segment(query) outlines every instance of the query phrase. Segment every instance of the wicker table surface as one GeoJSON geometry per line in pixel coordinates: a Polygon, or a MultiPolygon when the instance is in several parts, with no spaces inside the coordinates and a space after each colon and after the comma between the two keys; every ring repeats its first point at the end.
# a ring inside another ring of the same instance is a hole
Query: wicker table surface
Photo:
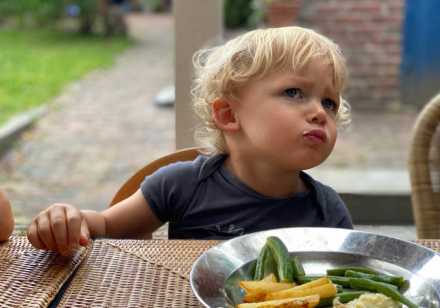
{"type": "MultiPolygon", "coordinates": [[[[54,254],[33,249],[24,237],[12,237],[10,241],[0,245],[0,307],[47,307],[70,276],[74,276],[57,301],[59,307],[201,307],[191,290],[189,282],[189,272],[194,261],[207,249],[218,243],[217,241],[151,240],[147,241],[125,240],[95,240],[91,246],[78,252],[72,258],[65,258],[54,254]]],[[[440,252],[440,240],[418,240],[417,243],[440,252]]]]}
{"type": "Polygon", "coordinates": [[[70,257],[63,257],[55,253],[37,250],[32,247],[25,237],[18,237],[14,236],[8,241],[0,244],[0,307],[47,307],[55,297],[65,282],[70,277],[81,262],[86,256],[89,248],[85,249],[83,248],[70,257]]]}

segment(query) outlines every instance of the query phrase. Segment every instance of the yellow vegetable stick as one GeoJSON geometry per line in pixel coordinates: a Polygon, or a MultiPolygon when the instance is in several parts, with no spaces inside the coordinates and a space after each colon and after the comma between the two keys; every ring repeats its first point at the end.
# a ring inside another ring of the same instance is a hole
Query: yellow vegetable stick
{"type": "Polygon", "coordinates": [[[242,288],[246,291],[249,292],[260,290],[265,292],[266,293],[274,292],[291,288],[292,288],[296,285],[293,283],[286,283],[276,282],[266,281],[260,280],[262,281],[240,281],[239,285],[242,288]]]}
{"type": "Polygon", "coordinates": [[[279,291],[291,288],[295,285],[291,283],[265,282],[267,281],[240,281],[240,287],[244,289],[246,293],[243,299],[245,303],[246,302],[253,302],[260,301],[264,300],[267,294],[273,292],[279,291]]]}
{"type": "Polygon", "coordinates": [[[320,299],[319,295],[313,295],[304,297],[296,298],[286,298],[286,299],[266,301],[257,303],[247,303],[239,304],[236,308],[313,308],[318,304],[320,299]]]}
{"type": "Polygon", "coordinates": [[[323,277],[321,278],[320,278],[298,286],[295,286],[295,289],[298,290],[306,289],[323,285],[327,284],[332,283],[327,277],[323,277]]]}
{"type": "Polygon", "coordinates": [[[252,303],[264,301],[268,293],[260,291],[253,291],[249,292],[246,292],[246,293],[243,298],[243,302],[248,303],[252,303]]]}
{"type": "Polygon", "coordinates": [[[270,293],[266,295],[266,300],[279,299],[287,298],[302,297],[310,295],[317,294],[322,298],[325,298],[335,296],[337,292],[337,289],[335,285],[331,283],[326,284],[310,288],[304,288],[300,289],[297,287],[280,291],[270,293]]]}

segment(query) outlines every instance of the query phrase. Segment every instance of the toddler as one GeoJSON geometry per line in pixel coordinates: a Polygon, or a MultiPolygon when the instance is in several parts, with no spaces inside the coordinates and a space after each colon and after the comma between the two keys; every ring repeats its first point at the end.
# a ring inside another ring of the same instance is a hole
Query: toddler
{"type": "Polygon", "coordinates": [[[80,210],[69,204],[54,204],[36,216],[28,229],[28,238],[36,248],[54,250],[67,255],[79,245],[86,245],[90,238],[102,237],[121,238],[134,238],[149,235],[163,224],[169,221],[169,237],[176,239],[226,239],[248,233],[275,228],[308,226],[352,228],[351,218],[343,202],[333,189],[315,180],[303,171],[321,164],[331,153],[337,137],[337,125],[349,121],[349,106],[341,97],[347,78],[346,63],[337,45],[329,39],[312,30],[298,27],[252,30],[218,47],[199,51],[194,57],[196,76],[192,93],[194,97],[194,108],[202,123],[195,136],[201,147],[201,155],[191,162],[180,162],[166,166],[144,179],[138,191],[125,200],[101,212],[80,210]]]}

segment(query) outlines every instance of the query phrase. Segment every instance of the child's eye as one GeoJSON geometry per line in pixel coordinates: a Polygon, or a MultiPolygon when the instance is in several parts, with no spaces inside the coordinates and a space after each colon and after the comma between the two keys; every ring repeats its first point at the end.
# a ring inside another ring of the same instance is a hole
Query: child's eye
{"type": "Polygon", "coordinates": [[[292,98],[302,98],[303,96],[302,91],[300,89],[296,88],[289,88],[283,91],[284,96],[285,95],[292,98]]]}
{"type": "Polygon", "coordinates": [[[324,108],[336,113],[338,109],[338,105],[334,100],[330,99],[323,99],[321,103],[324,108]]]}

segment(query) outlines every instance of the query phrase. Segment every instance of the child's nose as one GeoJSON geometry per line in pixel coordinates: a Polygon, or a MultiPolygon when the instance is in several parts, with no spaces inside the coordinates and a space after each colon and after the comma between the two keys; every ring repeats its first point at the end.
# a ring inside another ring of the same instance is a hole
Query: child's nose
{"type": "Polygon", "coordinates": [[[323,107],[320,99],[312,99],[308,105],[309,108],[307,117],[308,117],[309,122],[314,123],[321,125],[325,124],[327,120],[327,113],[324,107],[323,107]]]}

